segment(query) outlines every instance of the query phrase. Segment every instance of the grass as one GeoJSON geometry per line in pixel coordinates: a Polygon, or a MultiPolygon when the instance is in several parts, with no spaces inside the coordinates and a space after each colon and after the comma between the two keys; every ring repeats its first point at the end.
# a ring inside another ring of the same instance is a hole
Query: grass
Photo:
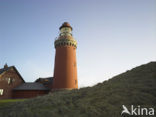
{"type": "MultiPolygon", "coordinates": [[[[53,93],[43,96],[25,100],[8,100],[4,101],[5,106],[0,104],[0,117],[121,117],[122,105],[126,105],[128,108],[131,105],[145,107],[156,108],[156,71],[156,62],[152,62],[145,65],[142,65],[112,78],[108,80],[91,87],[82,88],[78,90],[64,91],[57,92],[53,93]]],[[[3,99],[0,103],[1,104],[3,103],[3,99]]]]}
{"type": "Polygon", "coordinates": [[[23,101],[27,99],[3,99],[1,101],[0,99],[0,104],[3,103],[7,103],[12,102],[23,101]]]}
{"type": "Polygon", "coordinates": [[[1,100],[0,101],[0,107],[3,106],[7,106],[9,104],[14,102],[25,101],[27,99],[3,99],[1,100]]]}

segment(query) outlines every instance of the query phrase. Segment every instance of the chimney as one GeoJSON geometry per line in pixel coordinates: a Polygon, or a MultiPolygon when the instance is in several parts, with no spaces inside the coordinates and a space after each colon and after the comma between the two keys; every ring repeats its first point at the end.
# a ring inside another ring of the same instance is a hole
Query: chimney
{"type": "Polygon", "coordinates": [[[8,68],[7,62],[4,66],[4,69],[8,68]]]}

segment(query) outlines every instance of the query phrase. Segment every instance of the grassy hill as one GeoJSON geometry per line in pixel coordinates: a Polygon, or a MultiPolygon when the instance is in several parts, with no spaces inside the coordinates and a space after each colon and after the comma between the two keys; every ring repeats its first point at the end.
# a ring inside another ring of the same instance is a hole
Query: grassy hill
{"type": "Polygon", "coordinates": [[[130,107],[131,104],[136,106],[140,105],[142,107],[152,107],[156,109],[156,62],[150,62],[150,63],[137,67],[127,71],[126,72],[114,77],[111,79],[98,84],[92,87],[88,87],[79,89],[80,90],[64,91],[56,92],[45,96],[14,102],[0,103],[0,117],[121,117],[122,105],[126,105],[126,107],[130,107]]]}

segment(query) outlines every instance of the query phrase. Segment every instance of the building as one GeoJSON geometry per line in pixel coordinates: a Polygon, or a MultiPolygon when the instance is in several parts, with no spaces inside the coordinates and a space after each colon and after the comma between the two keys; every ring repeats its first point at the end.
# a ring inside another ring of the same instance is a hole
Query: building
{"type": "Polygon", "coordinates": [[[49,93],[50,89],[47,87],[45,87],[42,83],[32,82],[27,83],[29,82],[25,83],[24,83],[20,85],[13,89],[13,93],[12,98],[29,98],[39,96],[41,96],[49,93]]]}
{"type": "Polygon", "coordinates": [[[59,36],[55,41],[55,45],[56,51],[55,58],[54,75],[53,86],[53,90],[66,89],[76,89],[78,88],[77,73],[76,53],[77,43],[75,39],[73,38],[72,33],[72,28],[69,23],[65,22],[64,22],[60,28],[60,32],[59,36]]]}
{"type": "Polygon", "coordinates": [[[77,43],[75,39],[73,38],[72,33],[72,28],[69,23],[65,22],[64,22],[60,28],[60,33],[58,38],[56,39],[54,44],[56,49],[55,59],[54,72],[54,77],[43,78],[39,78],[34,82],[25,82],[24,80],[18,71],[15,66],[10,66],[9,68],[7,64],[5,64],[3,68],[0,69],[0,99],[20,98],[30,98],[47,94],[52,91],[77,89],[78,88],[77,73],[76,53],[77,43]]]}
{"type": "Polygon", "coordinates": [[[48,77],[46,78],[39,78],[34,82],[42,83],[44,86],[49,88],[50,89],[54,88],[52,86],[53,81],[53,77],[48,77]]]}
{"type": "Polygon", "coordinates": [[[22,77],[19,73],[17,69],[13,66],[8,67],[7,63],[5,66],[4,64],[4,68],[0,69],[0,99],[3,99],[12,98],[13,93],[12,90],[16,87],[26,82],[24,80],[22,77]]]}
{"type": "MultiPolygon", "coordinates": [[[[25,82],[24,80],[18,71],[15,66],[10,66],[9,68],[7,64],[5,64],[3,68],[0,69],[0,99],[4,99],[17,98],[30,98],[38,96],[41,96],[49,93],[50,89],[47,85],[44,85],[45,83],[39,82],[37,81],[29,83],[30,82],[25,82]]],[[[49,79],[50,80],[46,82],[48,84],[52,83],[50,81],[52,81],[52,77],[51,76],[51,80],[49,79]]],[[[42,79],[46,80],[48,78],[42,78],[42,79]]]]}

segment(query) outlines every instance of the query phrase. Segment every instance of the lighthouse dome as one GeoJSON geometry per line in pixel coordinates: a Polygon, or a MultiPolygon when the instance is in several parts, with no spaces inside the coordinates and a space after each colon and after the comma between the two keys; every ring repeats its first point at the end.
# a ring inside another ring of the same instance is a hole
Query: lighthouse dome
{"type": "Polygon", "coordinates": [[[69,23],[68,22],[64,22],[60,28],[59,28],[61,31],[61,28],[66,27],[67,27],[71,28],[72,31],[72,28],[69,23]]]}

